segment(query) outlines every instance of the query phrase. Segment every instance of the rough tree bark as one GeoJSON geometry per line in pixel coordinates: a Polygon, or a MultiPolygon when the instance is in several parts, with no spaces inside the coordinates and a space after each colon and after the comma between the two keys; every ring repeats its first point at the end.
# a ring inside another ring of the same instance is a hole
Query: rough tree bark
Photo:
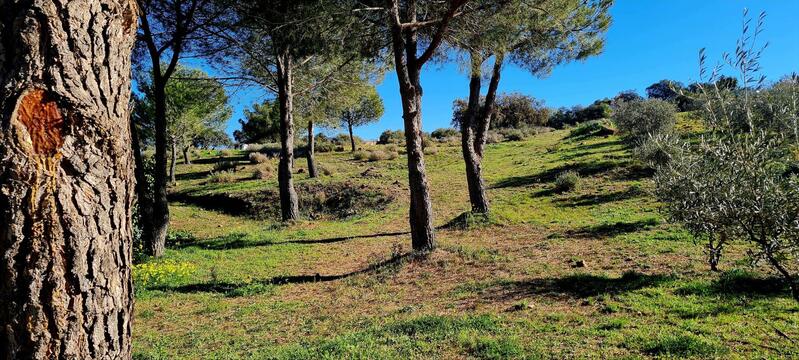
{"type": "Polygon", "coordinates": [[[278,173],[280,202],[281,202],[281,213],[283,221],[291,221],[299,219],[298,199],[293,182],[294,136],[293,111],[293,89],[292,58],[288,49],[284,49],[278,56],[278,69],[277,73],[278,97],[280,112],[280,132],[281,148],[278,173]]]}
{"type": "Polygon", "coordinates": [[[129,120],[130,58],[136,30],[136,4],[128,0],[82,0],[20,1],[0,0],[0,359],[129,359],[131,355],[131,316],[132,304],[131,259],[133,189],[134,181],[129,120]]]}
{"type": "Polygon", "coordinates": [[[428,251],[436,248],[435,240],[432,207],[424,160],[421,123],[421,107],[422,91],[420,75],[422,67],[433,55],[440,44],[449,22],[458,8],[464,4],[466,0],[451,0],[449,9],[438,22],[437,28],[428,46],[421,56],[417,56],[417,28],[403,28],[403,20],[408,24],[416,24],[417,20],[416,0],[408,1],[403,8],[403,16],[400,15],[399,0],[386,0],[389,12],[388,21],[391,32],[392,47],[402,103],[406,142],[410,195],[410,207],[409,216],[413,249],[419,251],[428,251]]]}
{"type": "Polygon", "coordinates": [[[317,178],[317,171],[315,161],[315,146],[314,129],[314,125],[313,121],[309,120],[307,129],[308,131],[308,139],[307,160],[310,178],[317,178]]]}
{"type": "Polygon", "coordinates": [[[355,152],[356,150],[356,146],[354,138],[352,122],[348,121],[347,120],[349,135],[351,143],[351,152],[355,152]]]}
{"type": "Polygon", "coordinates": [[[483,153],[486,141],[486,134],[490,126],[490,121],[494,111],[497,90],[504,58],[502,54],[495,55],[495,61],[489,85],[484,103],[481,109],[480,99],[481,81],[482,75],[481,70],[483,59],[479,54],[470,54],[471,63],[470,86],[468,103],[465,115],[461,125],[461,142],[466,171],[467,183],[472,212],[482,214],[489,214],[490,206],[482,173],[482,167],[483,153]]]}

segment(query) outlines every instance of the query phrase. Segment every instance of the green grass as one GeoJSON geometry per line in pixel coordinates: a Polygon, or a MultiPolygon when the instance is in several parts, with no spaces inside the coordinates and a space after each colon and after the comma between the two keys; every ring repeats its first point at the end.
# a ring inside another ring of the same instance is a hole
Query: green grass
{"type": "MultiPolygon", "coordinates": [[[[349,152],[317,154],[318,161],[332,171],[330,176],[309,180],[307,172],[295,175],[296,184],[331,184],[349,181],[397,193],[397,199],[381,211],[363,211],[353,216],[282,224],[272,217],[261,220],[209,210],[200,203],[171,203],[172,229],[166,256],[148,264],[188,264],[150,284],[137,284],[134,342],[135,359],[429,359],[470,358],[481,359],[614,358],[794,358],[799,356],[799,307],[774,275],[747,267],[743,245],[733,243],[722,260],[720,274],[708,272],[700,245],[679,227],[666,223],[651,193],[650,173],[635,162],[617,136],[568,138],[568,129],[533,136],[527,140],[488,145],[484,167],[493,212],[489,218],[464,215],[469,208],[462,160],[458,144],[439,144],[437,154],[426,157],[439,249],[425,258],[403,257],[409,250],[405,157],[374,162],[353,160],[349,152]],[[581,187],[569,192],[552,192],[556,175],[569,169],[581,175],[581,187]]],[[[242,159],[236,182],[220,184],[205,183],[219,154],[207,153],[192,165],[179,165],[179,185],[171,190],[199,197],[276,189],[276,180],[249,180],[250,166],[239,152],[228,155],[242,159]]],[[[685,114],[683,128],[694,129],[685,114]]],[[[297,167],[305,168],[305,161],[298,158],[297,167]]]]}

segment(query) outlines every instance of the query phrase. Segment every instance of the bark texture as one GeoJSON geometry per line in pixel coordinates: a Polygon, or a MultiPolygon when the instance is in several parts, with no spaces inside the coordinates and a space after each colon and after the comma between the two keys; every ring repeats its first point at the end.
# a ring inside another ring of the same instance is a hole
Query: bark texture
{"type": "Polygon", "coordinates": [[[389,24],[392,34],[392,47],[402,103],[407,153],[407,163],[409,175],[410,203],[409,216],[413,249],[419,251],[428,251],[436,248],[435,240],[431,199],[426,174],[422,142],[421,123],[421,107],[422,91],[420,73],[424,60],[420,60],[417,56],[417,34],[414,30],[403,31],[402,22],[415,23],[417,18],[415,1],[410,1],[406,6],[401,16],[399,2],[395,0],[387,0],[390,11],[389,24]]]}
{"type": "Polygon", "coordinates": [[[137,8],[134,2],[126,0],[82,0],[22,1],[0,0],[0,160],[0,334],[0,359],[130,359],[131,313],[133,303],[131,275],[131,222],[134,180],[129,122],[130,57],[135,34],[137,8]]]}
{"type": "Polygon", "coordinates": [[[294,138],[293,107],[293,89],[292,58],[290,53],[287,49],[278,54],[278,98],[280,110],[280,132],[281,148],[278,171],[279,191],[281,206],[282,221],[291,221],[299,219],[298,197],[293,184],[294,138]]]}
{"type": "Polygon", "coordinates": [[[496,95],[501,73],[504,56],[500,54],[495,55],[495,61],[485,99],[484,104],[480,105],[480,96],[483,58],[474,53],[470,54],[471,62],[470,87],[467,109],[461,125],[461,144],[466,170],[467,183],[472,213],[489,214],[490,206],[482,173],[483,152],[486,144],[486,136],[495,107],[496,95]]]}

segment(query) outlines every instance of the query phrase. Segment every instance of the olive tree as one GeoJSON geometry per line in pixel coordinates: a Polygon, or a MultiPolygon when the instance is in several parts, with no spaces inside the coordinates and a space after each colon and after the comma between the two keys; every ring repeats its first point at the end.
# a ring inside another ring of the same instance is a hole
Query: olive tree
{"type": "Polygon", "coordinates": [[[749,20],[745,21],[744,33],[735,55],[724,57],[738,72],[740,88],[736,90],[718,86],[719,66],[709,72],[704,65],[704,51],[702,55],[701,75],[709,86],[700,85],[704,106],[701,118],[707,132],[696,141],[680,140],[663,144],[664,152],[669,159],[658,166],[655,180],[658,196],[666,205],[665,210],[671,219],[682,224],[698,238],[705,240],[711,269],[716,270],[725,244],[731,241],[742,241],[750,245],[748,253],[754,264],[764,263],[781,276],[790,288],[794,298],[799,302],[799,175],[796,170],[796,157],[793,133],[785,131],[781,124],[790,124],[790,118],[797,113],[797,104],[788,96],[766,96],[758,95],[774,91],[765,86],[765,78],[757,74],[761,49],[757,47],[751,34],[761,32],[764,17],[762,13],[756,25],[750,27],[749,20]]]}

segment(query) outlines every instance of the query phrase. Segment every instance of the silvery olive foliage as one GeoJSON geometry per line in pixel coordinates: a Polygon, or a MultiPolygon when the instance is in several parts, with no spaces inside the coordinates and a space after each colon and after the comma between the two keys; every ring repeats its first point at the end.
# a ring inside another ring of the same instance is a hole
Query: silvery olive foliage
{"type": "Polygon", "coordinates": [[[614,122],[621,133],[627,141],[636,146],[646,142],[649,137],[671,132],[676,121],[676,115],[677,109],[675,105],[667,101],[656,99],[649,99],[640,101],[622,101],[615,106],[612,117],[614,122]]]}
{"type": "MultiPolygon", "coordinates": [[[[702,86],[704,108],[701,118],[706,132],[692,142],[665,135],[654,137],[644,147],[651,156],[649,163],[657,168],[655,179],[658,197],[666,204],[665,209],[671,220],[680,223],[698,239],[706,241],[706,250],[711,269],[716,269],[725,244],[734,241],[749,243],[748,253],[754,265],[767,265],[786,281],[795,299],[799,301],[799,182],[797,167],[797,110],[795,77],[791,77],[770,86],[766,85],[765,78],[759,75],[759,59],[764,47],[757,47],[757,36],[761,33],[764,17],[763,13],[753,25],[745,13],[744,30],[734,55],[724,55],[724,64],[736,70],[742,87],[738,90],[722,89],[715,85],[702,86]]],[[[702,76],[711,75],[706,84],[714,84],[724,66],[718,66],[708,73],[705,67],[705,55],[701,53],[702,76]]]]}

